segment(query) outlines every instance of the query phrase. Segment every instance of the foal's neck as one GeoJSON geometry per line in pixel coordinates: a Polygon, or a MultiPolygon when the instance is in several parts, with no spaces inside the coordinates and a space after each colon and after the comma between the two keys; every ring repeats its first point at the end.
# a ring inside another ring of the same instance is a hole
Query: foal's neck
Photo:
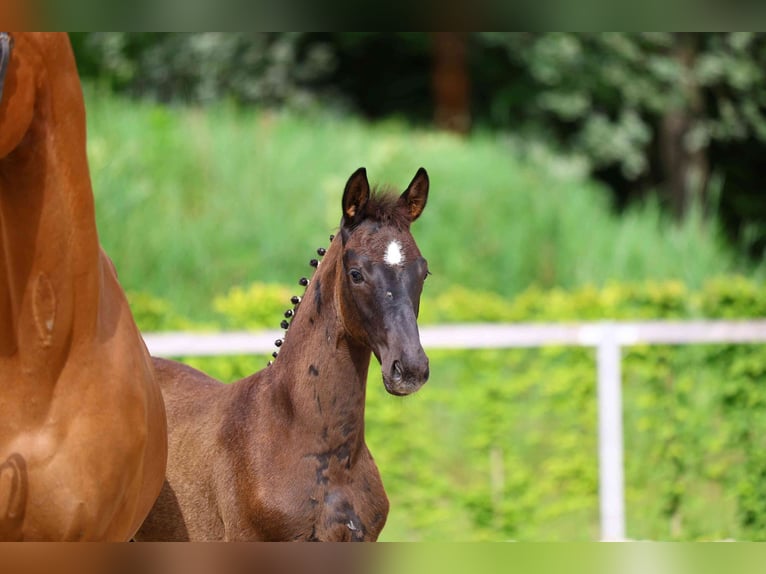
{"type": "Polygon", "coordinates": [[[328,444],[355,443],[361,446],[364,435],[364,411],[367,375],[371,356],[370,350],[349,337],[344,327],[337,299],[339,283],[342,279],[341,243],[339,238],[334,240],[314,275],[296,311],[274,364],[259,374],[261,381],[271,387],[276,407],[282,416],[293,418],[295,423],[316,434],[328,444]]]}

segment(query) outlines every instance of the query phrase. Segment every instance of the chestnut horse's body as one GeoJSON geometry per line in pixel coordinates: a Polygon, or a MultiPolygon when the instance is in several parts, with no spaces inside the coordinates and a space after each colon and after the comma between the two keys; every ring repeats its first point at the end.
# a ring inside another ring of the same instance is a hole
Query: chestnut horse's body
{"type": "Polygon", "coordinates": [[[422,168],[402,196],[371,196],[363,168],[351,177],[344,193],[342,225],[296,309],[279,354],[271,366],[229,386],[176,362],[154,359],[168,413],[169,456],[166,486],[136,538],[140,540],[376,540],[388,514],[388,502],[378,470],[364,440],[364,411],[367,374],[372,352],[381,362],[385,387],[393,394],[402,395],[416,391],[428,378],[428,361],[420,344],[416,318],[427,267],[409,231],[410,223],[420,215],[427,199],[428,177],[422,168]]]}
{"type": "Polygon", "coordinates": [[[167,453],[165,412],[150,359],[112,265],[99,246],[87,159],[84,103],[71,47],[65,34],[13,33],[0,41],[5,70],[0,107],[0,540],[129,540],[138,529],[162,487],[167,453]]]}

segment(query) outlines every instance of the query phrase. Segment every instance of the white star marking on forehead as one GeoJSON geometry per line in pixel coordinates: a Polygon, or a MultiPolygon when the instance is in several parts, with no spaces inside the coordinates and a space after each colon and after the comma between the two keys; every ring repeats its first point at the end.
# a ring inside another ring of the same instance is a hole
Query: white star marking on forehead
{"type": "Polygon", "coordinates": [[[385,263],[391,266],[400,265],[404,262],[404,257],[401,244],[396,240],[392,240],[389,244],[386,250],[384,258],[385,263]]]}

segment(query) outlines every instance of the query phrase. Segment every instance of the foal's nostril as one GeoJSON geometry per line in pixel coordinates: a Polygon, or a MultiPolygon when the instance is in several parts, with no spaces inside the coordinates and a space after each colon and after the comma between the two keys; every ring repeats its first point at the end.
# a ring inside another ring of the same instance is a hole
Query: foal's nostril
{"type": "Polygon", "coordinates": [[[401,382],[403,376],[402,367],[400,361],[396,360],[393,364],[392,369],[392,380],[395,384],[401,382]]]}

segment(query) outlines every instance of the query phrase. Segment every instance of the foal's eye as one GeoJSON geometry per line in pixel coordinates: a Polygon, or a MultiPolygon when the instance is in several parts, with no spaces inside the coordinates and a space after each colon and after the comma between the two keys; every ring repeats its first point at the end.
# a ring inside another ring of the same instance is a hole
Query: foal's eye
{"type": "Polygon", "coordinates": [[[356,269],[352,269],[349,273],[350,276],[353,282],[357,284],[361,283],[363,281],[363,277],[362,273],[358,270],[356,269]]]}

